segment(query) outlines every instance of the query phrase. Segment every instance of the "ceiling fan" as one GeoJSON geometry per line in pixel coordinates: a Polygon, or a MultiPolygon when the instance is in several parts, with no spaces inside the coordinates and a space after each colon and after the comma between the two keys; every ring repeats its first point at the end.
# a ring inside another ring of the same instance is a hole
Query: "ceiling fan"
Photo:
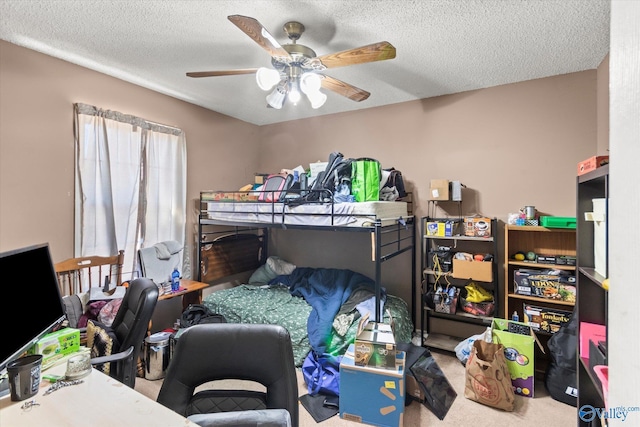
{"type": "Polygon", "coordinates": [[[295,104],[301,99],[301,92],[306,95],[313,108],[319,108],[325,103],[327,96],[319,90],[326,89],[357,102],[361,102],[371,96],[369,92],[324,74],[323,71],[327,69],[396,58],[396,48],[385,41],[318,57],[311,48],[297,43],[305,28],[303,24],[295,21],[287,22],[282,28],[292,43],[280,45],[270,33],[254,18],[238,15],[232,15],[227,18],[271,55],[272,68],[255,68],[218,71],[188,72],[187,76],[195,78],[247,74],[255,74],[258,85],[263,90],[273,90],[266,98],[268,106],[278,109],[282,108],[284,101],[288,99],[295,104]]]}

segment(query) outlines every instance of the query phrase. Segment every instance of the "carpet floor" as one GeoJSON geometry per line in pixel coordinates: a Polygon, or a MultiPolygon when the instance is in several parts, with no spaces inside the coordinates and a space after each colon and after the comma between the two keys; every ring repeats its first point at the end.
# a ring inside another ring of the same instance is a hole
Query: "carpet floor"
{"type": "MultiPolygon", "coordinates": [[[[443,421],[439,420],[432,412],[419,402],[414,401],[404,408],[404,427],[418,426],[463,427],[467,426],[480,427],[509,427],[513,426],[524,427],[561,427],[575,425],[577,421],[577,409],[571,406],[557,401],[550,397],[542,381],[536,381],[533,399],[517,396],[514,412],[507,412],[480,404],[464,397],[465,369],[454,354],[431,351],[434,358],[458,395],[443,421]]],[[[302,405],[300,406],[299,427],[355,427],[364,425],[356,422],[344,420],[336,415],[318,424],[302,405]]],[[[163,380],[151,381],[137,377],[135,389],[153,400],[157,397],[163,380]]],[[[298,380],[299,396],[309,394],[300,371],[298,369],[298,380]]],[[[233,387],[233,381],[229,381],[229,387],[233,387]]],[[[259,390],[260,386],[249,384],[259,390]]]]}

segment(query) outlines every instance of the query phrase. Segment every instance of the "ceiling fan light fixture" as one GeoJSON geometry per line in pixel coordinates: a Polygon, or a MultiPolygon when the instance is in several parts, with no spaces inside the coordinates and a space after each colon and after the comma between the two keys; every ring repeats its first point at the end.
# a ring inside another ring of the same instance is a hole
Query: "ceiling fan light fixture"
{"type": "Polygon", "coordinates": [[[258,85],[261,89],[266,91],[272,89],[275,85],[279,83],[281,79],[280,74],[277,70],[264,67],[260,67],[256,73],[256,80],[258,85]]]}
{"type": "Polygon", "coordinates": [[[320,108],[327,101],[327,95],[321,92],[322,88],[357,102],[365,101],[371,93],[323,73],[327,69],[378,61],[388,60],[396,57],[396,48],[387,41],[379,42],[338,52],[317,56],[314,50],[297,42],[305,30],[304,25],[296,21],[288,21],[283,28],[291,43],[280,45],[261,23],[251,17],[239,15],[231,15],[226,17],[237,27],[267,52],[271,57],[272,68],[250,68],[220,71],[187,72],[187,76],[196,78],[228,75],[255,74],[257,83],[262,90],[271,91],[266,98],[269,107],[280,109],[288,98],[295,105],[302,97],[301,92],[305,94],[314,109],[320,108]]]}
{"type": "Polygon", "coordinates": [[[297,78],[293,78],[289,80],[288,93],[288,97],[289,101],[293,103],[295,106],[300,101],[302,96],[300,90],[299,79],[297,78]]]}
{"type": "Polygon", "coordinates": [[[319,91],[318,91],[310,93],[306,95],[309,100],[313,109],[317,109],[323,106],[327,99],[327,95],[319,91]]]}
{"type": "Polygon", "coordinates": [[[276,109],[281,109],[284,103],[286,96],[286,89],[281,85],[277,85],[273,90],[266,98],[267,104],[276,109]]]}
{"type": "Polygon", "coordinates": [[[312,93],[319,92],[321,85],[321,79],[319,75],[315,73],[309,72],[305,72],[301,77],[300,83],[300,87],[303,93],[307,94],[312,93]]]}

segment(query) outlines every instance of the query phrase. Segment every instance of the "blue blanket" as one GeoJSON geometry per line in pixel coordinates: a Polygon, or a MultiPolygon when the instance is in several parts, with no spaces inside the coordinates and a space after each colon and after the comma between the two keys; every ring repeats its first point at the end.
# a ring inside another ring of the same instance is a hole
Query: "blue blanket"
{"type": "Polygon", "coordinates": [[[289,275],[278,276],[274,281],[287,285],[292,295],[302,297],[313,307],[308,320],[307,327],[311,346],[318,355],[324,354],[331,335],[333,320],[342,306],[357,288],[367,288],[374,292],[375,285],[373,280],[359,273],[344,269],[314,268],[298,267],[289,275]]]}
{"type": "MultiPolygon", "coordinates": [[[[342,307],[349,299],[355,291],[363,289],[370,292],[361,292],[364,301],[367,295],[375,295],[375,282],[366,276],[347,269],[312,268],[298,267],[289,275],[278,276],[270,283],[280,283],[288,287],[292,295],[303,297],[312,308],[307,323],[308,336],[312,350],[309,354],[305,363],[313,373],[305,375],[309,388],[310,394],[314,395],[319,392],[332,392],[337,395],[338,384],[337,371],[339,367],[340,357],[333,357],[326,348],[331,341],[333,324],[334,319],[342,307]],[[325,388],[321,387],[322,377],[326,378],[331,371],[336,378],[325,388]]],[[[384,292],[381,288],[381,301],[384,301],[384,292]]],[[[352,299],[350,303],[355,304],[352,299]]]]}

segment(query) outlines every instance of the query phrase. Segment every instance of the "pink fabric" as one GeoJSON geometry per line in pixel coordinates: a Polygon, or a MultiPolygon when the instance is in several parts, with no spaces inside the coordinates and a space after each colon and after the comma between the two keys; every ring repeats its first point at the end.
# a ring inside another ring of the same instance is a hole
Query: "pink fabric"
{"type": "Polygon", "coordinates": [[[107,326],[111,326],[120,307],[123,299],[113,299],[108,302],[104,305],[99,312],[98,316],[98,320],[102,323],[107,326]]]}

